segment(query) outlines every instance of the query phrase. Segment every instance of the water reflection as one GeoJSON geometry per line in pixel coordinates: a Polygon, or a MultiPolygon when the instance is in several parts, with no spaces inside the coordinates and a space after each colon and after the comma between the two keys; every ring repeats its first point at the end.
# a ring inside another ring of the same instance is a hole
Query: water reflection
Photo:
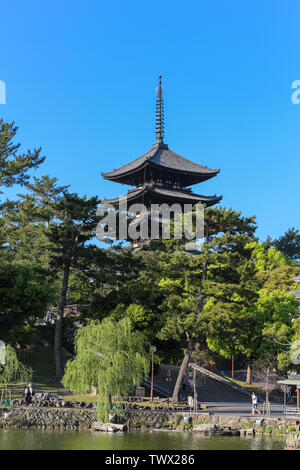
{"type": "Polygon", "coordinates": [[[29,430],[0,430],[0,450],[61,450],[65,449],[76,450],[198,450],[272,450],[283,449],[285,444],[285,440],[281,439],[258,437],[234,437],[228,436],[204,437],[194,433],[166,432],[158,431],[154,432],[132,432],[125,434],[106,434],[94,432],[82,431],[79,432],[73,431],[29,430]]]}

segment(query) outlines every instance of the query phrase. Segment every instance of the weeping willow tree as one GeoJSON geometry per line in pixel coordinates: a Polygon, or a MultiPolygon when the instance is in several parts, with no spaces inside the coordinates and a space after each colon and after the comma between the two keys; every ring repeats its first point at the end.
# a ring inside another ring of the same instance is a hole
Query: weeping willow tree
{"type": "Polygon", "coordinates": [[[107,420],[108,412],[112,405],[112,396],[117,400],[122,396],[126,395],[132,391],[135,385],[139,385],[142,374],[148,375],[149,370],[149,356],[146,352],[144,336],[139,332],[133,330],[133,326],[129,318],[123,318],[117,322],[107,317],[101,323],[91,322],[86,326],[79,329],[75,337],[75,357],[67,363],[62,382],[64,386],[76,393],[85,393],[95,387],[98,394],[98,420],[107,420]]]}
{"type": "Polygon", "coordinates": [[[30,382],[32,375],[32,369],[26,366],[18,360],[17,354],[13,347],[6,345],[5,350],[4,361],[0,363],[0,383],[2,387],[6,388],[13,382],[30,382]]]}

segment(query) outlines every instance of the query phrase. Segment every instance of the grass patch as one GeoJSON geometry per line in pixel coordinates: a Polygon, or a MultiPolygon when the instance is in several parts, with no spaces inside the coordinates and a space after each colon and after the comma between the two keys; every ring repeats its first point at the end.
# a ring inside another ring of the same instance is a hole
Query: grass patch
{"type": "Polygon", "coordinates": [[[98,400],[98,396],[94,395],[84,394],[77,394],[72,395],[72,394],[70,395],[63,395],[63,399],[66,401],[74,401],[90,403],[96,403],[98,400]]]}
{"type": "Polygon", "coordinates": [[[245,382],[234,379],[227,377],[225,378],[227,379],[233,383],[234,383],[240,386],[250,392],[254,392],[260,394],[265,394],[265,392],[261,387],[252,384],[250,385],[245,382]]]}
{"type": "MultiPolygon", "coordinates": [[[[34,345],[28,349],[21,351],[21,361],[26,365],[31,367],[33,371],[33,378],[32,380],[36,383],[49,383],[57,386],[58,385],[55,378],[56,377],[54,360],[54,352],[52,347],[47,348],[34,345]]],[[[71,358],[72,356],[66,353],[63,354],[64,362],[71,358]]]]}
{"type": "MultiPolygon", "coordinates": [[[[36,345],[31,345],[30,348],[20,351],[19,356],[20,360],[27,366],[31,367],[33,373],[31,381],[34,387],[35,393],[42,393],[47,392],[57,396],[72,393],[68,390],[64,390],[61,384],[57,382],[55,376],[54,353],[52,347],[47,348],[36,345]]],[[[23,396],[23,393],[25,384],[13,383],[9,387],[11,390],[12,398],[19,398],[23,396]]],[[[63,359],[67,360],[71,357],[65,354],[63,359]]],[[[0,386],[0,393],[1,391],[1,384],[0,386]]]]}

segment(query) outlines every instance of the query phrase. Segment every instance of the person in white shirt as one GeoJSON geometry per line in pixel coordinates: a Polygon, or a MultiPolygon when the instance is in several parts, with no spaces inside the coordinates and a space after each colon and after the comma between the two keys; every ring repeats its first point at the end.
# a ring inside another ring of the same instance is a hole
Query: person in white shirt
{"type": "Polygon", "coordinates": [[[259,415],[260,414],[262,413],[258,410],[257,406],[258,402],[258,399],[254,392],[252,394],[252,413],[250,414],[255,414],[256,411],[259,415]]]}

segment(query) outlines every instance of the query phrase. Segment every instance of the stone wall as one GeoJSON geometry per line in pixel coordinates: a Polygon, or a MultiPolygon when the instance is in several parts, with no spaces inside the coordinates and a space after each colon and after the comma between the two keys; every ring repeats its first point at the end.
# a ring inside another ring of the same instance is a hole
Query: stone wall
{"type": "Polygon", "coordinates": [[[127,410],[123,412],[124,422],[128,423],[130,428],[140,429],[145,428],[189,430],[193,430],[193,425],[197,425],[212,424],[217,429],[252,430],[251,434],[262,434],[271,436],[278,435],[285,435],[293,431],[300,432],[300,425],[294,420],[287,420],[283,418],[246,417],[222,415],[218,415],[207,412],[203,412],[195,414],[184,412],[160,412],[140,410],[127,410]],[[191,418],[190,423],[187,417],[191,418]]]}
{"type": "MultiPolygon", "coordinates": [[[[280,418],[246,417],[218,415],[206,412],[201,412],[196,415],[185,412],[165,411],[151,411],[140,409],[127,409],[116,416],[116,423],[127,424],[129,429],[193,430],[193,426],[196,433],[197,426],[209,424],[215,429],[222,429],[243,430],[250,434],[279,435],[283,435],[300,434],[300,425],[294,420],[287,420],[280,418]]],[[[87,430],[91,428],[93,422],[97,420],[96,409],[28,407],[16,407],[6,412],[2,410],[0,416],[0,427],[11,428],[71,429],[78,430],[83,429],[87,430]]]]}
{"type": "Polygon", "coordinates": [[[288,450],[300,450],[300,435],[298,434],[289,433],[287,436],[285,449],[288,450]]]}
{"type": "Polygon", "coordinates": [[[14,408],[13,411],[8,411],[0,415],[0,427],[9,428],[39,428],[44,429],[48,428],[53,429],[89,429],[94,421],[96,420],[96,410],[64,409],[32,407],[28,408],[14,408]]]}

